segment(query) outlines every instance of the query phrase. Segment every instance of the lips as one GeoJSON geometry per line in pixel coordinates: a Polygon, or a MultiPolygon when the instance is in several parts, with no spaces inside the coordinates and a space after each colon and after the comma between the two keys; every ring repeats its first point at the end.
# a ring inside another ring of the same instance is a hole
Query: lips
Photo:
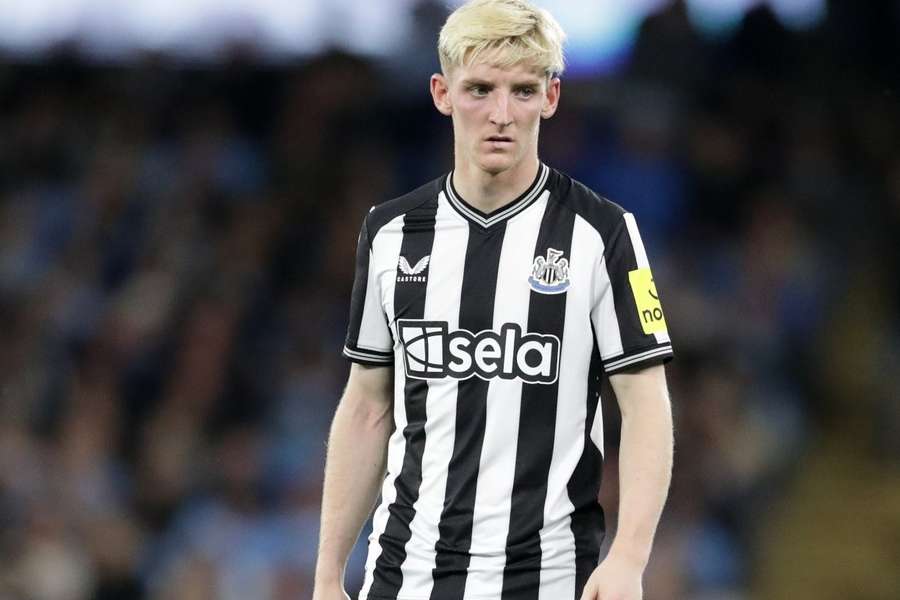
{"type": "Polygon", "coordinates": [[[512,138],[505,136],[491,136],[487,138],[487,141],[494,142],[502,142],[507,143],[512,142],[512,138]]]}

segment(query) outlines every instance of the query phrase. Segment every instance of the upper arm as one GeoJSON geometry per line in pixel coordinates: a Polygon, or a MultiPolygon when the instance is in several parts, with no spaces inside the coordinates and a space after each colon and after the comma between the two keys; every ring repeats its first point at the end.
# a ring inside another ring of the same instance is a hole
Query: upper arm
{"type": "Polygon", "coordinates": [[[673,353],[659,297],[650,269],[649,261],[633,216],[626,212],[601,233],[603,253],[597,266],[595,296],[591,317],[605,372],[610,375],[671,360],[673,353]]]}
{"type": "Polygon", "coordinates": [[[659,364],[636,371],[617,372],[609,377],[610,384],[617,398],[621,413],[625,417],[640,408],[650,408],[654,410],[662,410],[670,414],[670,403],[667,389],[664,366],[659,364]]]}
{"type": "Polygon", "coordinates": [[[364,219],[357,246],[357,256],[348,328],[343,353],[351,362],[351,369],[341,403],[346,410],[369,423],[381,423],[389,419],[393,402],[393,341],[382,305],[376,267],[368,227],[368,219],[364,219]]]}
{"type": "Polygon", "coordinates": [[[393,363],[393,341],[386,316],[382,307],[380,287],[377,274],[378,270],[368,228],[367,218],[363,223],[358,240],[355,273],[351,301],[349,321],[343,354],[353,362],[374,366],[389,365],[393,363]]]}
{"type": "Polygon", "coordinates": [[[390,414],[393,403],[393,366],[371,366],[352,362],[346,389],[340,402],[375,418],[385,417],[390,414]]]}

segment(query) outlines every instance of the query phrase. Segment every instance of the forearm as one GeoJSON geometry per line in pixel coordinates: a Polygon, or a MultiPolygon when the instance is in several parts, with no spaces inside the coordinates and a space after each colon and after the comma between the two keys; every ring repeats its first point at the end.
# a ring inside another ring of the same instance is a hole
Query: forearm
{"type": "Polygon", "coordinates": [[[649,390],[643,390],[642,398],[636,398],[623,413],[619,461],[620,491],[618,523],[616,535],[610,553],[636,563],[642,568],[646,567],[655,533],[667,495],[670,482],[673,457],[673,435],[671,409],[663,378],[649,390]]]}
{"type": "Polygon", "coordinates": [[[347,558],[376,499],[385,469],[387,440],[391,431],[391,415],[388,407],[375,411],[365,405],[344,399],[338,407],[332,425],[329,439],[323,491],[319,552],[316,574],[316,580],[342,581],[347,558]]]}

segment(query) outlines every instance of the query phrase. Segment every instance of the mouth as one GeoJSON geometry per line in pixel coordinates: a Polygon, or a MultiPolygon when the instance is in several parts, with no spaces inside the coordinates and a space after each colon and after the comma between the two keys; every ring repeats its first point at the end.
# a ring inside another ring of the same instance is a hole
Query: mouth
{"type": "Polygon", "coordinates": [[[505,144],[512,143],[513,139],[507,136],[501,136],[495,135],[487,138],[486,137],[486,141],[493,143],[498,143],[505,144]]]}

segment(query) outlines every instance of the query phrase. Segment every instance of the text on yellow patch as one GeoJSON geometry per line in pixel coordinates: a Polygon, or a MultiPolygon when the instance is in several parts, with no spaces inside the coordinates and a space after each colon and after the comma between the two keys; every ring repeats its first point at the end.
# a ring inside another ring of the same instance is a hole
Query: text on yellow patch
{"type": "Polygon", "coordinates": [[[644,334],[650,334],[666,332],[667,328],[661,305],[650,268],[640,268],[629,272],[629,279],[636,305],[639,318],[644,334]]]}

